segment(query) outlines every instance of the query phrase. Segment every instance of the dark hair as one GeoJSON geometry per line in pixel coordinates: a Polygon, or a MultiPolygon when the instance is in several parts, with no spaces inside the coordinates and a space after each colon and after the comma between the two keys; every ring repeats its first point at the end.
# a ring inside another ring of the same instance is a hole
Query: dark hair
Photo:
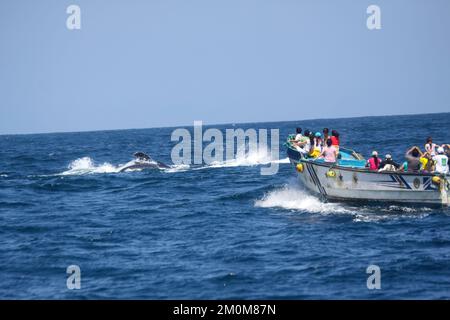
{"type": "Polygon", "coordinates": [[[419,151],[417,149],[413,149],[412,152],[412,156],[417,157],[419,156],[419,151]]]}
{"type": "Polygon", "coordinates": [[[426,141],[428,143],[432,142],[432,137],[428,137],[426,141]]]}
{"type": "Polygon", "coordinates": [[[339,134],[336,130],[332,130],[332,136],[336,136],[334,137],[339,138],[339,134]]]}
{"type": "Polygon", "coordinates": [[[327,139],[326,143],[328,147],[331,147],[332,143],[331,139],[327,139]]]}
{"type": "Polygon", "coordinates": [[[302,128],[298,127],[296,129],[296,133],[299,134],[302,132],[302,128]]]}
{"type": "Polygon", "coordinates": [[[324,128],[323,130],[323,134],[324,133],[328,134],[329,133],[329,129],[328,128],[324,128]]]}
{"type": "Polygon", "coordinates": [[[307,129],[304,131],[304,135],[308,137],[309,137],[310,133],[310,131],[311,130],[307,129]]]}

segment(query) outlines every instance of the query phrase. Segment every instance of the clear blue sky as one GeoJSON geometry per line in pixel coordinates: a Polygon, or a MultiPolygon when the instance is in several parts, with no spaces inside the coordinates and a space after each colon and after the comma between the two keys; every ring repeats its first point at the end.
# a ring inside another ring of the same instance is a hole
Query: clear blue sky
{"type": "Polygon", "coordinates": [[[0,0],[0,133],[18,133],[72,131],[187,125],[202,119],[206,124],[287,120],[450,111],[450,1],[446,0],[309,0],[109,0],[0,0]],[[371,3],[381,6],[382,30],[371,31],[366,28],[366,9],[371,3]],[[66,27],[66,7],[74,3],[81,7],[81,30],[69,31],[66,27]]]}

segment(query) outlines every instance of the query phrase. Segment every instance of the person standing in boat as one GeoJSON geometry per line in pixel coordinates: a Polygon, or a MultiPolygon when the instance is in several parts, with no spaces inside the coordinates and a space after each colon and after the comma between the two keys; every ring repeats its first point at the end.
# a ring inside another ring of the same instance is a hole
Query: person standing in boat
{"type": "Polygon", "coordinates": [[[447,174],[449,171],[448,162],[448,158],[446,154],[445,156],[445,151],[443,147],[439,147],[438,149],[437,147],[437,155],[434,156],[433,159],[435,163],[435,170],[434,172],[441,174],[447,174]]]}
{"type": "Polygon", "coordinates": [[[332,163],[336,162],[337,157],[337,153],[338,153],[336,149],[332,144],[331,140],[329,139],[327,140],[326,141],[326,145],[321,153],[319,157],[324,159],[325,162],[332,162],[332,163]]]}
{"type": "Polygon", "coordinates": [[[425,152],[428,152],[432,157],[435,156],[436,152],[436,144],[432,142],[432,137],[428,137],[426,141],[425,148],[425,152]]]}
{"type": "Polygon", "coordinates": [[[381,163],[381,159],[378,158],[378,153],[377,151],[373,151],[372,153],[372,157],[367,160],[366,167],[368,167],[370,171],[375,171],[379,169],[381,163]]]}
{"type": "Polygon", "coordinates": [[[407,151],[405,155],[406,160],[407,164],[407,171],[410,172],[419,172],[420,170],[421,164],[420,159],[423,154],[418,146],[414,146],[407,151]]]}

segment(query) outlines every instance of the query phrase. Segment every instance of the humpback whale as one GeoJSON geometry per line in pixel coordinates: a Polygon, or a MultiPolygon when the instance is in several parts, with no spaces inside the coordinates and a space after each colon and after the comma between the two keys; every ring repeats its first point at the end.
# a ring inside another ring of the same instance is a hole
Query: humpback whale
{"type": "Polygon", "coordinates": [[[161,162],[153,160],[151,157],[143,152],[135,152],[134,155],[135,159],[120,167],[118,171],[119,172],[123,172],[130,169],[146,169],[150,168],[159,169],[163,169],[170,168],[169,166],[161,162]]]}

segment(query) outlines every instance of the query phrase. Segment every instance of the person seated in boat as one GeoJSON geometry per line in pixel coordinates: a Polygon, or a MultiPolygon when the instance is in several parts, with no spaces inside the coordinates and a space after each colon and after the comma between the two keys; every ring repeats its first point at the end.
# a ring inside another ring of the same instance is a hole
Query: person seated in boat
{"type": "Polygon", "coordinates": [[[380,169],[378,170],[379,172],[388,171],[396,171],[401,166],[393,160],[391,155],[390,154],[386,154],[385,159],[381,161],[380,165],[379,166],[380,169]]]}
{"type": "Polygon", "coordinates": [[[289,142],[293,145],[295,146],[297,143],[302,137],[302,128],[298,127],[297,126],[295,135],[291,135],[290,141],[289,142]]]}
{"type": "Polygon", "coordinates": [[[442,144],[441,146],[444,150],[444,152],[450,160],[450,144],[442,144]]]}
{"type": "Polygon", "coordinates": [[[375,171],[379,169],[381,163],[381,159],[378,158],[378,152],[373,150],[371,158],[368,159],[366,165],[371,171],[375,171]]]}
{"type": "Polygon", "coordinates": [[[408,162],[406,161],[402,163],[402,164],[397,171],[400,172],[407,172],[408,170],[408,162]]]}
{"type": "Polygon", "coordinates": [[[319,158],[323,158],[325,162],[336,162],[337,156],[337,152],[336,148],[332,145],[332,143],[331,139],[327,139],[329,140],[326,140],[326,145],[323,149],[319,157],[319,158]]]}
{"type": "Polygon", "coordinates": [[[316,158],[322,153],[323,143],[320,132],[316,132],[314,136],[313,141],[311,146],[310,155],[311,157],[316,158]]]}
{"type": "Polygon", "coordinates": [[[437,153],[438,154],[433,157],[433,161],[435,162],[435,168],[434,172],[436,173],[443,174],[447,174],[449,171],[448,162],[448,158],[443,147],[439,147],[438,149],[437,147],[437,153]]]}
{"type": "Polygon", "coordinates": [[[411,148],[406,152],[405,156],[407,163],[407,171],[410,172],[419,172],[421,164],[420,162],[420,158],[423,154],[420,149],[419,147],[415,146],[411,148]]]}
{"type": "Polygon", "coordinates": [[[291,141],[292,145],[296,148],[296,150],[303,154],[308,154],[310,148],[306,146],[310,143],[309,140],[308,133],[309,135],[309,130],[305,130],[305,135],[302,135],[302,128],[297,128],[296,130],[296,134],[295,138],[291,141]]]}
{"type": "Polygon", "coordinates": [[[433,171],[434,171],[434,160],[433,162],[432,157],[428,152],[424,152],[426,153],[423,153],[419,160],[421,165],[420,167],[420,171],[422,172],[429,173],[433,171]]]}
{"type": "Polygon", "coordinates": [[[308,131],[308,136],[309,140],[305,145],[305,150],[309,150],[308,151],[307,157],[312,157],[312,152],[313,154],[315,140],[314,139],[314,133],[312,131],[308,131]]]}
{"type": "Polygon", "coordinates": [[[309,153],[311,149],[311,131],[308,129],[306,129],[304,133],[303,139],[301,141],[302,147],[303,145],[303,150],[305,154],[309,154],[309,153]]]}
{"type": "Polygon", "coordinates": [[[330,139],[331,139],[332,144],[336,149],[339,154],[339,144],[340,146],[339,134],[336,130],[332,130],[330,139]]]}
{"type": "Polygon", "coordinates": [[[292,145],[296,146],[297,142],[303,137],[302,132],[302,128],[297,127],[295,135],[290,135],[290,137],[291,137],[289,141],[292,145]]]}
{"type": "Polygon", "coordinates": [[[433,143],[432,138],[433,137],[428,137],[426,141],[425,148],[425,152],[427,152],[433,157],[436,153],[436,147],[437,147],[435,143],[433,143]]]}
{"type": "Polygon", "coordinates": [[[298,127],[296,129],[295,141],[300,141],[302,138],[303,137],[302,132],[302,128],[298,127]]]}
{"type": "MultiPolygon", "coordinates": [[[[442,146],[444,149],[445,153],[450,160],[450,144],[443,144],[442,146]]],[[[450,162],[448,163],[449,171],[450,173],[450,162]]]]}

